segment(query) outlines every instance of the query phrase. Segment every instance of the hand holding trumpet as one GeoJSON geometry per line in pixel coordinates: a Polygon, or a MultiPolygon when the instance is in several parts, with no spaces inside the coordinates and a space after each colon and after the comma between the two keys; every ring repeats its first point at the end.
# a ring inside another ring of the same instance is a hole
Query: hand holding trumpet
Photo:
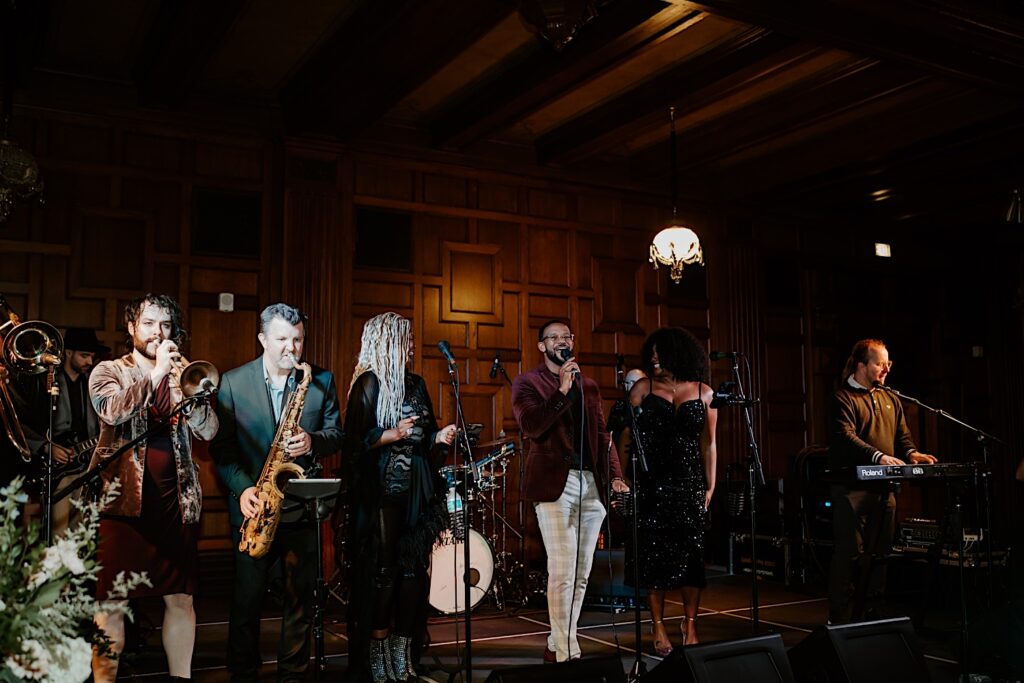
{"type": "Polygon", "coordinates": [[[180,371],[181,355],[175,342],[169,339],[162,340],[156,350],[156,356],[154,368],[150,372],[151,381],[154,387],[158,386],[164,377],[177,371],[180,371]]]}

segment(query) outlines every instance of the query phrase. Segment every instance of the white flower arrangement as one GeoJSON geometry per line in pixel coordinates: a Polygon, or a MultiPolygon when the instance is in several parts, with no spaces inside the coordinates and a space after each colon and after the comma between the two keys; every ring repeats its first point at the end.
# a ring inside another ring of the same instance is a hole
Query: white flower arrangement
{"type": "Polygon", "coordinates": [[[100,569],[96,557],[99,510],[117,496],[118,486],[114,481],[99,503],[73,502],[81,514],[79,523],[62,534],[48,547],[43,544],[40,525],[34,522],[26,526],[19,520],[21,506],[27,502],[22,479],[17,477],[9,486],[0,489],[0,681],[7,683],[35,680],[74,683],[85,681],[90,676],[93,646],[108,657],[110,640],[94,624],[93,617],[96,612],[123,612],[130,619],[132,614],[121,600],[136,586],[151,584],[144,573],[119,574],[107,601],[94,599],[90,589],[100,569]]]}

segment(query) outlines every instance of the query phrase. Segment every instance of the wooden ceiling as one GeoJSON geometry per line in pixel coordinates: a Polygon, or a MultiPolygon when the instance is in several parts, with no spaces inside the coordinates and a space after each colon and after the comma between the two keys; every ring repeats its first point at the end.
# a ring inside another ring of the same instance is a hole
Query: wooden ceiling
{"type": "Polygon", "coordinates": [[[558,53],[525,24],[512,0],[38,0],[18,3],[16,25],[18,103],[91,102],[96,106],[139,107],[195,117],[235,117],[274,135],[315,136],[373,148],[459,154],[494,165],[533,165],[572,175],[669,190],[668,110],[677,108],[679,186],[683,202],[697,199],[788,218],[850,225],[867,221],[928,227],[996,224],[1005,212],[1012,189],[1024,182],[1024,10],[1018,2],[962,0],[791,0],[780,4],[753,0],[601,0],[597,15],[558,53]]]}

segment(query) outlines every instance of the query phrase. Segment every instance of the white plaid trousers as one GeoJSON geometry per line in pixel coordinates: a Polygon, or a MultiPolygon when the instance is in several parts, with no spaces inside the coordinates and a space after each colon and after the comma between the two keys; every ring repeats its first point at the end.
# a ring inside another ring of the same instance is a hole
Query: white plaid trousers
{"type": "Polygon", "coordinates": [[[579,657],[581,653],[577,638],[577,626],[592,564],[597,541],[606,511],[601,502],[593,473],[589,471],[570,470],[561,496],[555,502],[535,503],[535,509],[548,560],[547,600],[551,632],[548,637],[547,648],[555,652],[558,662],[579,657]]]}

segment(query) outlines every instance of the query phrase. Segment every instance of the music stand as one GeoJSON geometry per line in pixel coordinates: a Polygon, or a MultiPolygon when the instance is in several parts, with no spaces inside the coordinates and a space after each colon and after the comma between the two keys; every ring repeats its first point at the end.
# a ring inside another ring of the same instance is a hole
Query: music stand
{"type": "Polygon", "coordinates": [[[291,479],[284,485],[283,492],[286,501],[293,501],[292,505],[285,504],[282,509],[281,523],[306,521],[313,524],[316,534],[316,554],[317,558],[316,575],[313,592],[313,629],[315,658],[314,681],[320,681],[327,665],[324,637],[324,599],[327,593],[322,564],[323,558],[322,523],[328,519],[340,492],[342,479],[338,478],[327,478],[323,479],[291,479]]]}

